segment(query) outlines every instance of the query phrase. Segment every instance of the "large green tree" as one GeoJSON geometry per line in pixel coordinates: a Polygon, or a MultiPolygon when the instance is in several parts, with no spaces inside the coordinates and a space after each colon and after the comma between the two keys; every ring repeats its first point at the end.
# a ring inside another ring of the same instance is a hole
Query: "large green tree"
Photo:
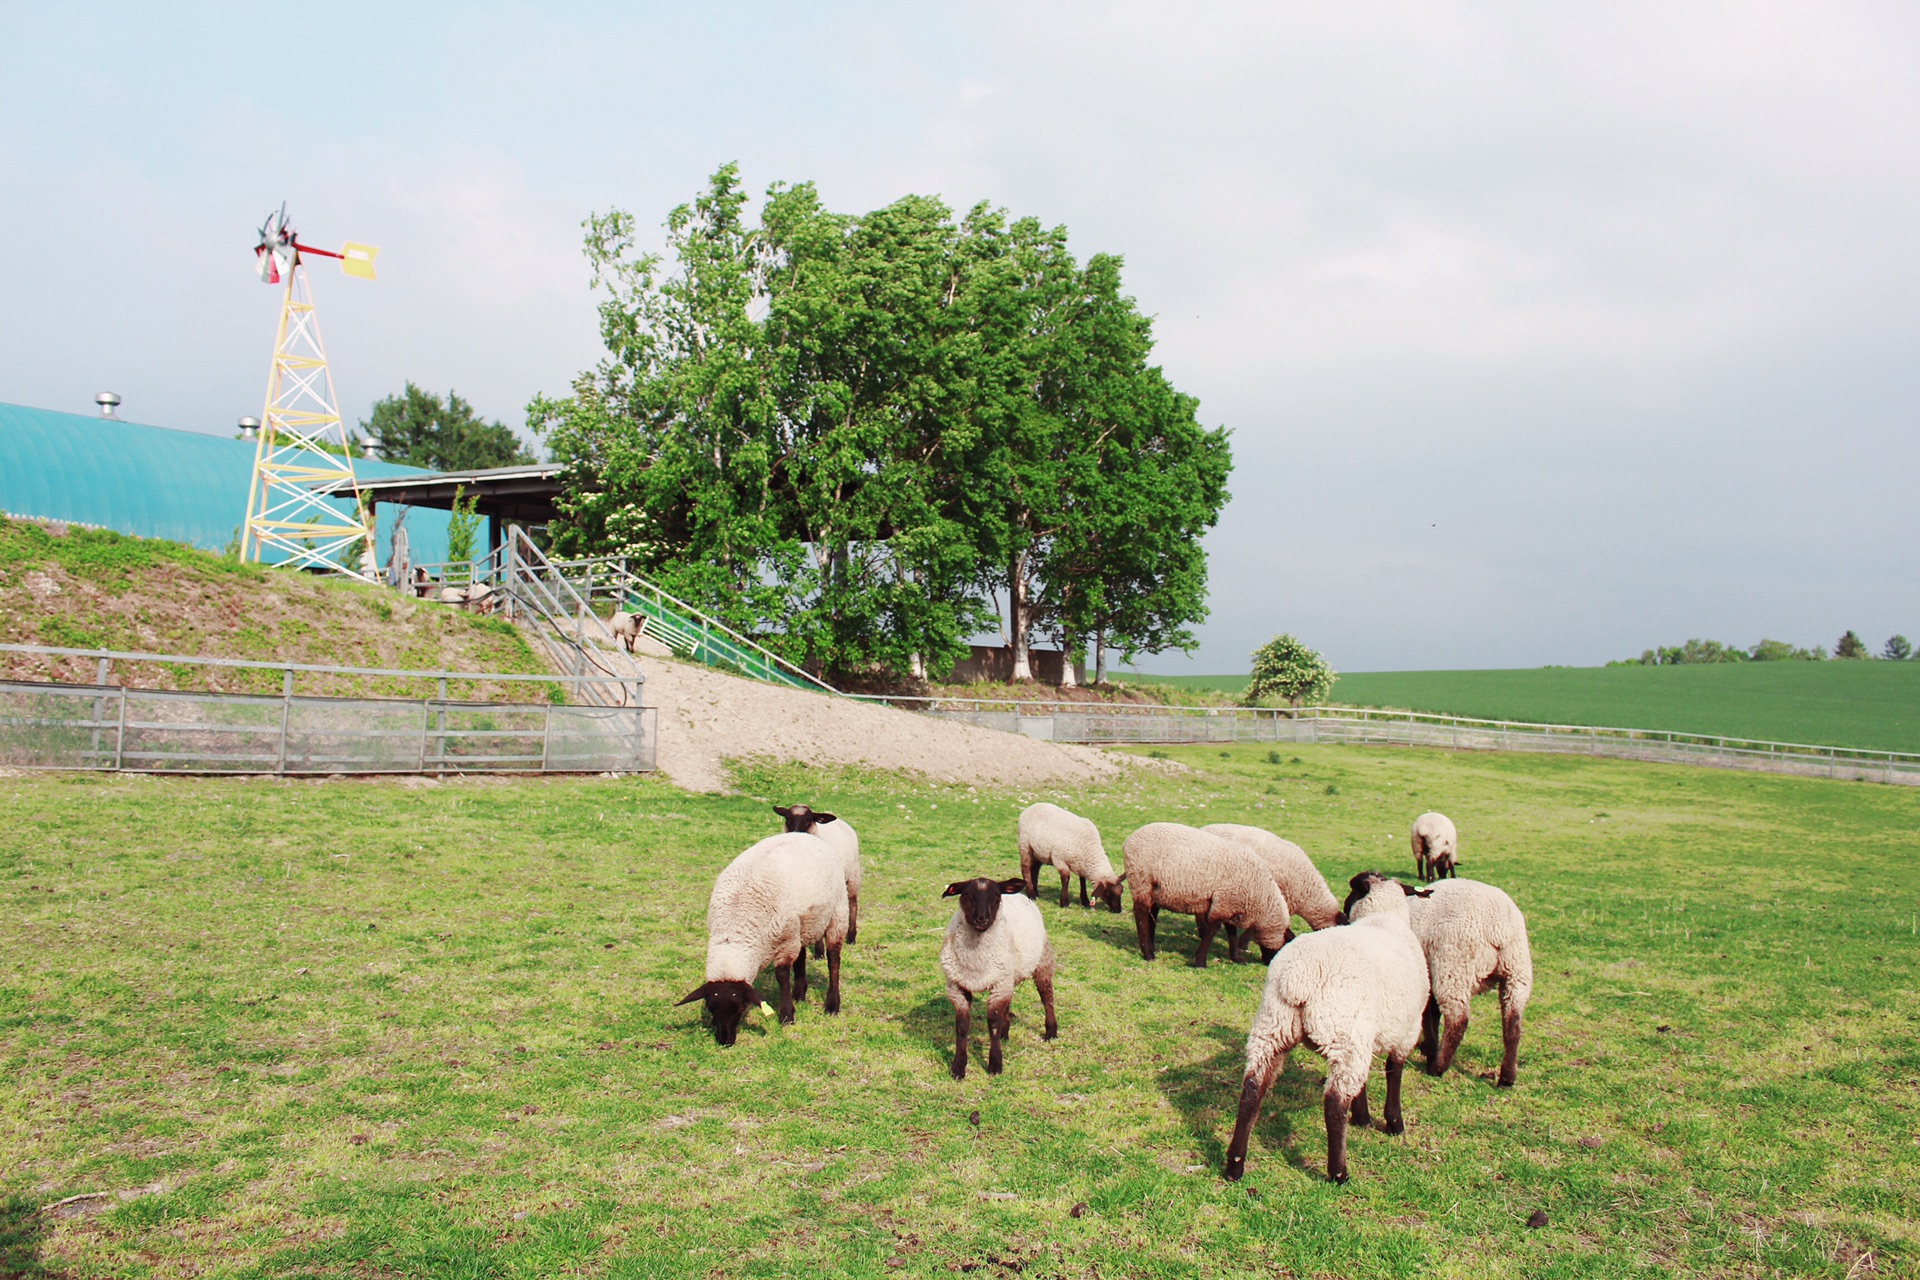
{"type": "Polygon", "coordinates": [[[444,399],[407,381],[403,392],[374,403],[370,419],[361,421],[361,430],[372,438],[374,451],[385,461],[438,470],[482,469],[532,463],[537,460],[510,428],[500,423],[484,421],[457,392],[450,391],[444,399]]]}

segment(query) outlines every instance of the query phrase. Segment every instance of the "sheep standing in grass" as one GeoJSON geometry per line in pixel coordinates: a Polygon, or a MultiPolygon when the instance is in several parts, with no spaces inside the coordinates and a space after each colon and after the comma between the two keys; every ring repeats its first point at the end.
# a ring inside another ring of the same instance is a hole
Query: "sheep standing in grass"
{"type": "Polygon", "coordinates": [[[1400,1094],[1405,1061],[1420,1039],[1423,1013],[1429,998],[1427,964],[1410,925],[1408,895],[1417,891],[1375,872],[1353,877],[1348,926],[1316,931],[1293,941],[1270,966],[1261,1003],[1247,1041],[1247,1061],[1235,1130],[1227,1155],[1224,1177],[1235,1181],[1243,1175],[1253,1127],[1263,1101],[1292,1049],[1303,1041],[1325,1058],[1328,1071],[1322,1107],[1328,1143],[1327,1175],[1335,1184],[1347,1182],[1346,1140],[1348,1124],[1370,1125],[1365,1089],[1375,1054],[1387,1055],[1386,1132],[1397,1135],[1404,1131],[1400,1094]]]}
{"type": "Polygon", "coordinates": [[[1498,987],[1505,1049],[1497,1083],[1504,1088],[1515,1084],[1523,1015],[1533,983],[1530,943],[1523,914],[1505,891],[1476,881],[1454,878],[1435,884],[1429,896],[1412,900],[1412,928],[1426,955],[1432,992],[1423,1027],[1422,1045],[1429,1075],[1445,1073],[1468,1026],[1470,997],[1498,987]]]}
{"type": "Polygon", "coordinates": [[[1090,907],[1089,892],[1116,913],[1122,910],[1121,881],[1105,852],[1096,824],[1055,804],[1040,802],[1022,811],[1018,823],[1018,843],[1026,896],[1036,898],[1038,866],[1051,864],[1060,874],[1060,907],[1069,906],[1070,880],[1078,874],[1081,906],[1090,907]]]}
{"type": "Polygon", "coordinates": [[[1424,882],[1456,875],[1457,849],[1457,833],[1454,823],[1444,815],[1428,811],[1415,820],[1411,830],[1411,845],[1417,873],[1424,882]]]}
{"type": "Polygon", "coordinates": [[[615,611],[609,620],[608,626],[617,643],[623,644],[630,656],[633,654],[637,641],[643,632],[643,615],[624,611],[615,611]]]}
{"type": "Polygon", "coordinates": [[[718,875],[709,903],[706,981],[678,1003],[704,999],[718,1044],[733,1045],[747,1009],[761,1001],[752,984],[762,969],[773,965],[779,988],[779,1021],[794,1022],[794,1002],[807,994],[806,946],[821,940],[830,969],[825,1012],[839,1012],[841,950],[848,929],[848,906],[840,857],[824,840],[809,834],[781,833],[760,841],[739,855],[718,875]]]}
{"type": "Polygon", "coordinates": [[[1045,1014],[1043,1039],[1054,1040],[1058,1030],[1053,991],[1054,953],[1039,909],[1024,894],[1025,880],[998,881],[984,877],[949,884],[942,897],[960,897],[960,905],[948,923],[940,955],[948,997],[955,1010],[955,1053],[950,1073],[956,1081],[965,1078],[972,1003],[976,993],[988,993],[989,1056],[986,1070],[992,1075],[1002,1070],[1002,1047],[1010,1028],[1012,995],[1019,982],[1031,978],[1041,998],[1045,1014]]]}
{"type": "MultiPolygon", "coordinates": [[[[851,824],[833,814],[814,811],[802,803],[790,806],[774,806],[773,811],[784,819],[786,832],[811,833],[826,841],[840,855],[848,902],[848,923],[845,943],[852,945],[857,941],[858,907],[863,875],[858,834],[851,824]]],[[[816,948],[816,959],[821,953],[816,948]]]]}
{"type": "Polygon", "coordinates": [[[1270,960],[1291,937],[1289,904],[1260,858],[1240,843],[1188,826],[1165,822],[1145,825],[1128,836],[1123,846],[1127,885],[1132,898],[1142,959],[1153,961],[1158,914],[1162,906],[1195,916],[1199,938],[1195,964],[1204,968],[1213,937],[1222,924],[1230,926],[1229,959],[1238,964],[1245,935],[1256,937],[1264,959],[1270,960]]]}
{"type": "Polygon", "coordinates": [[[1325,879],[1301,847],[1262,828],[1237,824],[1222,823],[1205,826],[1201,830],[1244,844],[1262,858],[1293,911],[1301,916],[1313,930],[1325,929],[1336,924],[1339,905],[1325,879]]]}

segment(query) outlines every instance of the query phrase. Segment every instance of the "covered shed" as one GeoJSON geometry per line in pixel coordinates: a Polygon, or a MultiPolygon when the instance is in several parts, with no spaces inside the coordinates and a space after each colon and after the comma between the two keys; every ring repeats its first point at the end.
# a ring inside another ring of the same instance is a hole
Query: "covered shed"
{"type": "MultiPolygon", "coordinates": [[[[507,525],[544,526],[557,518],[557,502],[564,465],[548,463],[460,471],[434,472],[409,471],[408,475],[385,477],[356,475],[356,486],[362,499],[378,507],[391,503],[451,512],[456,496],[473,501],[476,514],[487,517],[487,550],[497,548],[505,539],[507,525]]],[[[321,491],[335,494],[346,487],[342,483],[321,491]]],[[[415,553],[416,562],[426,562],[429,557],[415,553]]]]}

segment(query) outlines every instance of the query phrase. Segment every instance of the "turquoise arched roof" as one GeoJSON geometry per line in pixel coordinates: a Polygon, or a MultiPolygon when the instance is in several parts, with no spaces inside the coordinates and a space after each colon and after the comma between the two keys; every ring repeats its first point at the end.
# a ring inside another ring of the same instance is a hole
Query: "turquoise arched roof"
{"type": "MultiPolygon", "coordinates": [[[[256,446],[248,441],[90,416],[0,403],[0,511],[9,515],[64,520],[140,536],[170,539],[217,552],[226,546],[243,522],[256,446]]],[[[445,560],[447,511],[409,507],[406,519],[412,561],[419,563],[445,560]]],[[[355,475],[374,477],[431,474],[420,469],[356,457],[355,475]]],[[[379,552],[383,563],[390,550],[391,531],[402,508],[381,504],[379,552]]],[[[351,504],[335,501],[342,513],[351,516],[351,504]]]]}

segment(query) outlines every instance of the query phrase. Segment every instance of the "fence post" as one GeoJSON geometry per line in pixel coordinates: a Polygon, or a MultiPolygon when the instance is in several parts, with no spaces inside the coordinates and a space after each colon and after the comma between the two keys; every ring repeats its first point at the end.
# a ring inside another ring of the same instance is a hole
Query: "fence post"
{"type": "Polygon", "coordinates": [[[446,702],[448,695],[447,680],[442,676],[437,683],[438,694],[435,757],[435,771],[437,776],[444,774],[446,721],[446,702]]]}
{"type": "Polygon", "coordinates": [[[120,689],[118,727],[115,753],[114,768],[117,772],[122,769],[124,757],[124,743],[126,728],[127,691],[123,685],[120,689]]]}
{"type": "Polygon", "coordinates": [[[290,715],[293,681],[293,672],[291,668],[283,669],[282,707],[276,773],[285,775],[287,761],[290,715]]]}
{"type": "Polygon", "coordinates": [[[550,768],[550,745],[552,722],[552,703],[544,704],[541,772],[548,772],[550,768]]]}
{"type": "MultiPolygon", "coordinates": [[[[104,715],[104,697],[96,697],[93,706],[93,727],[91,731],[89,756],[96,759],[101,749],[100,739],[101,725],[104,715]]],[[[99,686],[106,686],[111,659],[103,655],[98,659],[95,684],[99,686]]]]}
{"type": "Polygon", "coordinates": [[[516,567],[517,563],[516,545],[511,531],[503,548],[502,569],[503,584],[505,595],[505,608],[507,620],[511,622],[517,617],[517,610],[515,590],[517,583],[516,567]]]}

